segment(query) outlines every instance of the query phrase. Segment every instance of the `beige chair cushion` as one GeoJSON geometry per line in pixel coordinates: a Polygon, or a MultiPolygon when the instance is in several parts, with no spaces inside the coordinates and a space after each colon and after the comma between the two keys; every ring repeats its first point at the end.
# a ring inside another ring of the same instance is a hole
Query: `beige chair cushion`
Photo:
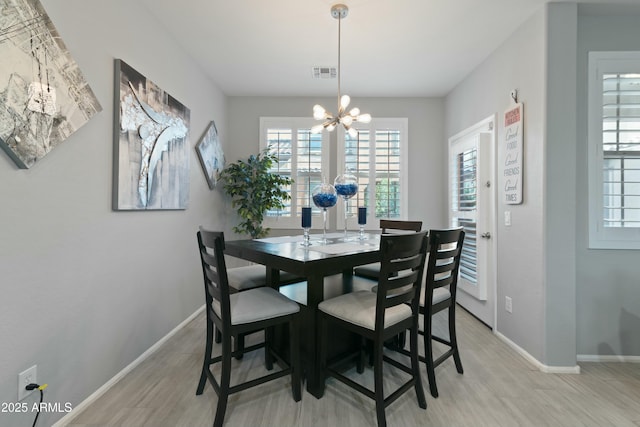
{"type": "MultiPolygon", "coordinates": [[[[242,291],[258,287],[266,286],[266,266],[259,264],[226,269],[229,283],[229,286],[239,291],[242,291]]],[[[291,273],[280,271],[280,282],[288,282],[293,281],[297,277],[291,273]]]]}
{"type": "MultiPolygon", "coordinates": [[[[435,288],[433,294],[433,299],[432,304],[436,304],[445,300],[449,299],[451,296],[450,291],[444,287],[439,288],[435,288]]],[[[425,307],[425,293],[424,291],[425,287],[423,286],[421,291],[420,302],[420,306],[425,307]]]]}
{"type": "Polygon", "coordinates": [[[357,276],[365,277],[373,279],[377,279],[380,274],[381,263],[377,262],[376,263],[368,264],[356,267],[354,270],[354,274],[357,276]]]}
{"type": "MultiPolygon", "coordinates": [[[[451,296],[450,292],[447,288],[441,287],[443,288],[438,288],[434,289],[433,300],[432,304],[436,304],[443,301],[448,300],[451,296]]],[[[421,290],[420,302],[420,306],[425,307],[425,298],[424,285],[421,290]]],[[[377,292],[377,286],[375,286],[370,290],[373,292],[377,292]]]]}
{"type": "MultiPolygon", "coordinates": [[[[322,311],[332,316],[371,330],[375,330],[376,294],[369,291],[357,291],[326,300],[319,304],[318,308],[322,311]]],[[[401,303],[400,305],[387,309],[385,316],[385,322],[384,327],[386,328],[411,316],[411,310],[409,306],[401,303]]]]}
{"type": "Polygon", "coordinates": [[[244,290],[266,286],[266,268],[262,265],[248,265],[250,266],[245,266],[227,269],[227,274],[230,288],[231,287],[237,290],[244,290]]]}
{"type": "MultiPolygon", "coordinates": [[[[299,308],[298,304],[271,288],[265,287],[261,287],[242,292],[236,293],[230,295],[231,318],[231,324],[235,325],[240,324],[254,322],[286,315],[298,312],[299,308]]],[[[213,301],[213,307],[215,312],[219,317],[221,314],[220,305],[218,301],[213,301]]]]}

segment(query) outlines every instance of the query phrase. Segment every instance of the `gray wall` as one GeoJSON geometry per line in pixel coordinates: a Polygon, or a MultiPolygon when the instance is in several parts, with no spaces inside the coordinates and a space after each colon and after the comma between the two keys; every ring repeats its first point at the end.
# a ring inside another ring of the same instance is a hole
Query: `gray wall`
{"type": "MultiPolygon", "coordinates": [[[[121,58],[189,107],[191,112],[190,144],[194,147],[210,120],[215,119],[223,143],[227,145],[226,99],[215,86],[135,1],[117,0],[102,2],[79,0],[42,0],[43,4],[102,105],[103,111],[29,170],[19,170],[4,152],[0,153],[0,328],[0,402],[16,402],[17,374],[34,364],[38,364],[38,381],[49,384],[45,400],[77,405],[203,305],[202,281],[195,240],[198,224],[225,229],[220,191],[209,191],[195,153],[191,150],[190,201],[187,211],[141,212],[115,212],[111,211],[113,123],[114,58],[121,58]]],[[[0,426],[31,425],[33,414],[0,414],[0,426]]],[[[50,425],[63,415],[42,413],[39,425],[50,425]]],[[[25,400],[31,405],[37,399],[37,393],[25,400]]]]}
{"type": "MultiPolygon", "coordinates": [[[[423,220],[424,228],[446,226],[446,147],[443,131],[444,111],[442,99],[409,98],[367,98],[353,97],[352,104],[375,117],[408,117],[409,159],[409,219],[423,220]]],[[[250,154],[259,152],[259,117],[264,116],[311,117],[313,104],[332,105],[336,102],[336,98],[276,97],[229,97],[229,138],[231,146],[226,154],[227,161],[234,162],[241,158],[246,159],[250,154]]],[[[334,147],[336,142],[336,131],[329,135],[334,147]]],[[[336,170],[330,170],[331,180],[340,172],[336,170]]],[[[273,235],[282,234],[290,231],[272,230],[273,235]]],[[[335,229],[335,223],[329,225],[335,229]]],[[[332,163],[335,165],[335,156],[332,163]]]]}
{"type": "Polygon", "coordinates": [[[577,250],[577,353],[584,355],[607,355],[640,356],[640,252],[627,250],[589,250],[588,244],[587,122],[587,77],[588,51],[640,50],[640,6],[624,6],[616,7],[609,5],[605,7],[591,6],[581,6],[578,24],[578,100],[577,104],[578,140],[576,153],[577,161],[577,214],[576,218],[577,236],[576,242],[577,250]]]}
{"type": "MultiPolygon", "coordinates": [[[[543,361],[544,320],[544,260],[542,251],[543,243],[544,135],[545,81],[544,77],[545,51],[544,36],[545,18],[544,11],[540,10],[510,36],[506,42],[495,50],[493,54],[452,91],[446,98],[446,120],[445,133],[448,138],[493,114],[498,114],[497,127],[498,134],[497,165],[503,164],[505,153],[500,144],[504,136],[503,113],[511,105],[510,90],[518,89],[518,100],[524,104],[524,150],[523,203],[519,205],[504,205],[500,201],[496,207],[497,223],[497,269],[496,273],[497,295],[497,323],[494,327],[537,359],[543,361]],[[512,211],[512,226],[506,228],[502,219],[506,209],[512,211]],[[513,313],[504,311],[505,296],[511,296],[513,303],[513,313]]],[[[463,303],[482,313],[483,305],[468,297],[463,303]]],[[[499,175],[497,188],[503,188],[504,182],[499,175]]],[[[465,298],[462,291],[459,298],[465,298]]]]}
{"type": "Polygon", "coordinates": [[[545,155],[544,180],[544,237],[545,323],[544,364],[551,366],[576,366],[575,244],[576,189],[576,86],[575,82],[576,66],[577,5],[568,3],[548,4],[546,11],[546,134],[544,148],[545,155]]]}

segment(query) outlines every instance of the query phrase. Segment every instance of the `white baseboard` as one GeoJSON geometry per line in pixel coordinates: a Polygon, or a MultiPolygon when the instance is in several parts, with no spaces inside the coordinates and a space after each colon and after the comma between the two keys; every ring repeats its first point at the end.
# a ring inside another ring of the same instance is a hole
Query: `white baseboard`
{"type": "Polygon", "coordinates": [[[205,309],[205,304],[191,315],[153,345],[136,359],[118,373],[102,386],[63,417],[55,423],[52,427],[64,427],[85,410],[88,406],[92,404],[126,375],[148,358],[173,336],[182,329],[205,309]]]}
{"type": "Polygon", "coordinates": [[[541,371],[545,373],[568,374],[580,374],[580,365],[572,366],[550,366],[543,364],[525,350],[516,344],[498,331],[494,330],[494,334],[500,339],[521,355],[524,358],[541,371]]]}
{"type": "Polygon", "coordinates": [[[631,356],[609,355],[577,355],[577,360],[580,362],[610,362],[633,363],[640,363],[640,356],[631,356]]]}

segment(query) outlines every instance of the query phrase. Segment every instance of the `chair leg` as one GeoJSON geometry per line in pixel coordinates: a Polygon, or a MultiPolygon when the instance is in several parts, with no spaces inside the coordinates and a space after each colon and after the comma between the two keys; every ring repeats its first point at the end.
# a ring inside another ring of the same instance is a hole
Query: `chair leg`
{"type": "Polygon", "coordinates": [[[385,408],[383,384],[383,352],[384,342],[374,342],[374,386],[375,402],[377,423],[378,427],[386,427],[386,421],[385,408]]]}
{"type": "Polygon", "coordinates": [[[420,366],[419,362],[418,335],[417,326],[410,330],[410,343],[411,365],[411,369],[414,382],[414,386],[420,408],[425,409],[427,408],[427,404],[421,380],[420,366]]]}
{"type": "Polygon", "coordinates": [[[264,349],[265,353],[265,366],[268,371],[273,370],[273,362],[274,358],[271,352],[272,345],[273,341],[273,327],[269,327],[264,330],[265,340],[265,345],[264,349]]]}
{"type": "Polygon", "coordinates": [[[202,369],[200,378],[199,383],[197,389],[196,395],[201,395],[203,391],[206,384],[207,377],[207,373],[206,373],[209,368],[211,358],[212,346],[212,342],[214,331],[214,324],[207,319],[207,324],[206,339],[204,357],[202,369]]]}
{"type": "Polygon", "coordinates": [[[424,318],[424,326],[423,331],[425,355],[426,366],[430,390],[431,395],[435,398],[438,398],[438,393],[435,376],[435,368],[433,358],[432,333],[432,317],[429,313],[425,313],[424,318]]]}
{"type": "Polygon", "coordinates": [[[320,365],[319,370],[320,377],[319,380],[318,395],[319,394],[318,398],[322,397],[324,393],[327,374],[327,321],[322,312],[319,311],[318,316],[318,334],[319,338],[318,347],[318,361],[320,365]]]}
{"type": "Polygon", "coordinates": [[[302,397],[301,392],[301,370],[299,348],[299,330],[298,321],[294,316],[289,323],[289,329],[290,335],[289,339],[290,343],[290,363],[291,371],[292,391],[293,397],[296,402],[300,401],[302,397]]]}
{"type": "Polygon", "coordinates": [[[221,372],[217,407],[213,427],[222,427],[225,415],[230,386],[231,368],[231,356],[232,350],[231,337],[228,333],[223,335],[222,340],[222,349],[221,372]]]}
{"type": "Polygon", "coordinates": [[[243,353],[240,352],[243,351],[245,347],[245,335],[243,334],[238,334],[235,338],[235,351],[237,351],[236,356],[235,355],[236,360],[241,360],[243,357],[243,353]]]}
{"type": "Polygon", "coordinates": [[[361,342],[359,348],[359,353],[357,363],[357,373],[362,374],[364,371],[364,367],[366,356],[366,352],[367,340],[365,337],[361,337],[361,342]]]}
{"type": "Polygon", "coordinates": [[[459,353],[457,342],[455,320],[455,304],[453,301],[452,304],[448,309],[449,313],[449,338],[451,346],[453,352],[453,356],[457,372],[460,374],[463,374],[463,369],[459,353]]]}
{"type": "Polygon", "coordinates": [[[220,344],[222,340],[222,336],[220,330],[214,326],[215,334],[215,342],[218,344],[220,344]]]}
{"type": "Polygon", "coordinates": [[[400,349],[401,349],[405,348],[406,344],[406,331],[405,331],[396,336],[395,341],[396,346],[400,349]]]}

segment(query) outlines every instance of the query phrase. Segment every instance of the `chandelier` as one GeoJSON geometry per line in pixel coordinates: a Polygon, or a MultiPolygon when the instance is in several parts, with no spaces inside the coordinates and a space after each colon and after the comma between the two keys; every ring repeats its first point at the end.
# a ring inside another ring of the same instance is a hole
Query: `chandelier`
{"type": "Polygon", "coordinates": [[[338,124],[342,125],[349,135],[355,138],[358,132],[352,126],[354,122],[369,123],[371,120],[371,114],[361,114],[359,108],[353,108],[347,112],[350,101],[349,95],[341,95],[341,52],[340,48],[341,34],[341,20],[348,15],[348,7],[343,4],[337,4],[331,7],[331,15],[338,20],[338,67],[337,71],[338,87],[338,110],[335,116],[317,103],[313,108],[313,115],[314,119],[323,121],[323,123],[312,127],[311,132],[315,134],[320,133],[325,129],[330,132],[334,130],[338,124]]]}

